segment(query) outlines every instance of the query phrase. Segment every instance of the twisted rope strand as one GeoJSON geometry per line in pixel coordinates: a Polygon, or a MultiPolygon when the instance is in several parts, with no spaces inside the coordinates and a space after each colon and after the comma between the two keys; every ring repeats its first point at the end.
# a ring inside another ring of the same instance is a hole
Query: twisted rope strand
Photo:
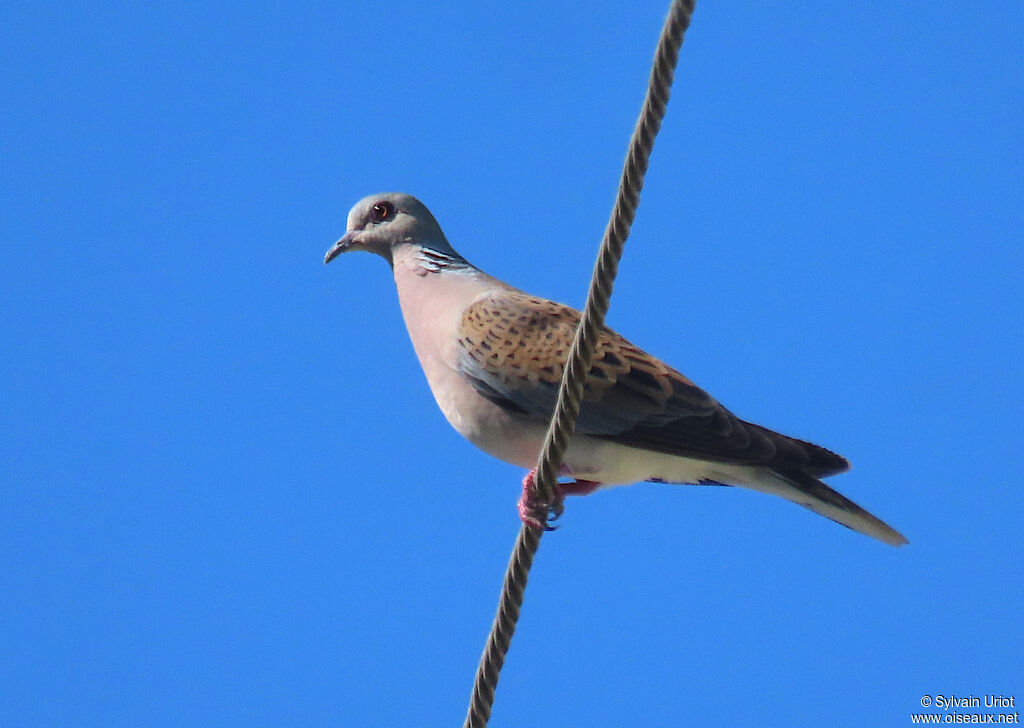
{"type": "Polygon", "coordinates": [[[630,143],[617,198],[602,241],[589,289],[587,301],[564,369],[557,402],[537,465],[536,494],[540,502],[551,503],[555,497],[555,480],[565,451],[574,431],[588,371],[591,365],[597,336],[603,325],[624,245],[634,220],[653,144],[664,117],[683,35],[689,23],[695,0],[676,0],[673,4],[660,37],[644,104],[630,143]]]}
{"type": "Polygon", "coordinates": [[[518,620],[530,569],[544,531],[524,526],[519,531],[505,576],[497,613],[476,675],[468,713],[463,728],[485,728],[490,716],[500,672],[518,620]]]}
{"type": "MultiPolygon", "coordinates": [[[[680,48],[694,9],[695,0],[673,0],[659,40],[642,111],[632,135],[615,204],[601,244],[588,292],[587,301],[571,347],[560,385],[556,406],[538,460],[533,494],[539,502],[548,504],[549,515],[556,500],[556,477],[575,427],[587,375],[592,362],[597,335],[603,326],[625,242],[634,220],[653,144],[665,114],[680,48]]],[[[489,719],[500,672],[518,620],[530,568],[544,531],[524,525],[520,529],[505,576],[497,614],[478,668],[464,728],[485,728],[489,719]]]]}

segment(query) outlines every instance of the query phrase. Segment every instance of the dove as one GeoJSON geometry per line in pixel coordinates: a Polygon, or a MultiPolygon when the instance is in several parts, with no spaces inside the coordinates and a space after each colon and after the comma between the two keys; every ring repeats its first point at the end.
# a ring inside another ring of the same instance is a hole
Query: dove
{"type": "MultiPolygon", "coordinates": [[[[528,470],[519,504],[520,518],[531,527],[547,527],[548,506],[532,500],[534,468],[555,403],[562,372],[581,314],[568,306],[531,295],[480,271],[453,248],[425,204],[405,193],[371,195],[356,203],[348,215],[345,234],[326,252],[325,264],[347,252],[366,251],[382,257],[391,265],[404,322],[436,403],[453,428],[480,449],[501,460],[528,470]]],[[[849,528],[896,547],[908,542],[901,534],[821,481],[849,469],[848,460],[829,450],[740,419],[685,376],[606,327],[600,331],[576,426],[559,475],[572,481],[558,483],[556,513],[564,496],[584,494],[609,487],[643,482],[738,486],[782,497],[849,528]]]]}

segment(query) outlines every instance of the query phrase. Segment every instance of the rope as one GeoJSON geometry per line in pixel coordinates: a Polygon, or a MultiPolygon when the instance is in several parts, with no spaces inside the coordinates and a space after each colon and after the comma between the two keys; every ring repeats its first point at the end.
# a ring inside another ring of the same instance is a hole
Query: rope
{"type": "MultiPolygon", "coordinates": [[[[680,48],[697,0],[673,0],[660,36],[642,110],[631,139],[616,200],[598,254],[583,314],[575,334],[561,382],[556,405],[537,464],[534,494],[539,502],[548,504],[549,519],[561,514],[555,486],[558,471],[575,428],[587,375],[591,365],[597,336],[603,325],[624,245],[634,219],[655,138],[664,117],[680,48]]],[[[496,617],[478,668],[464,728],[485,728],[489,719],[499,675],[518,620],[530,568],[544,531],[522,524],[504,580],[496,617]]]]}

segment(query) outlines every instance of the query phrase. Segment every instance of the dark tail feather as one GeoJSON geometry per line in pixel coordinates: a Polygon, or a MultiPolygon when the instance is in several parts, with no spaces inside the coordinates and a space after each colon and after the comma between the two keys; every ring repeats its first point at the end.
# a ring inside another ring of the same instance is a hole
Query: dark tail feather
{"type": "Polygon", "coordinates": [[[762,483],[757,484],[758,489],[780,495],[844,526],[894,546],[901,546],[909,543],[904,536],[876,517],[811,475],[801,471],[792,470],[778,471],[773,470],[769,473],[774,476],[772,484],[762,483]]]}

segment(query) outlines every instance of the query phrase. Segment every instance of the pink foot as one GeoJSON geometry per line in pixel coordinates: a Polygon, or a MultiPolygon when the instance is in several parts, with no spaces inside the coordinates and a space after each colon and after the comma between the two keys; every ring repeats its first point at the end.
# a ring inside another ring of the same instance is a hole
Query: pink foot
{"type": "Polygon", "coordinates": [[[599,482],[578,479],[568,483],[560,483],[559,485],[564,495],[579,496],[589,495],[603,485],[599,482]]]}
{"type": "Polygon", "coordinates": [[[534,489],[536,470],[531,470],[525,476],[522,483],[523,491],[517,507],[522,522],[528,526],[540,530],[556,530],[547,522],[557,520],[562,514],[564,510],[564,499],[566,495],[586,495],[597,489],[601,484],[597,482],[584,480],[576,480],[570,483],[555,483],[555,500],[550,504],[540,503],[535,496],[534,489]]]}

